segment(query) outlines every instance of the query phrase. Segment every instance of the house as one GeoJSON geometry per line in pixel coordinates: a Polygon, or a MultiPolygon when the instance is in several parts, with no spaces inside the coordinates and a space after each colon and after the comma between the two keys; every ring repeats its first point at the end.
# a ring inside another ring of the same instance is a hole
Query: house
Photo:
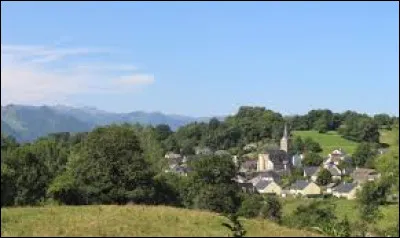
{"type": "Polygon", "coordinates": [[[284,199],[286,197],[290,194],[290,190],[284,189],[282,189],[281,194],[281,195],[284,199]]]}
{"type": "Polygon", "coordinates": [[[255,186],[258,192],[262,194],[273,194],[280,195],[282,190],[281,186],[276,183],[277,182],[272,181],[260,180],[255,186]]]}
{"type": "Polygon", "coordinates": [[[241,165],[239,169],[239,172],[247,172],[256,171],[257,167],[257,161],[255,160],[248,160],[244,161],[241,165]]]}
{"type": "Polygon", "coordinates": [[[242,192],[247,193],[256,193],[257,191],[257,190],[252,183],[239,183],[238,185],[240,190],[241,188],[242,192]]]}
{"type": "Polygon", "coordinates": [[[326,168],[330,173],[333,181],[334,180],[341,180],[341,177],[342,173],[340,169],[335,165],[331,165],[326,168]]]}
{"type": "Polygon", "coordinates": [[[318,185],[311,181],[303,180],[298,180],[294,183],[293,183],[289,190],[291,194],[296,195],[300,194],[300,195],[304,196],[315,195],[321,194],[321,189],[318,185]]]}
{"type": "Polygon", "coordinates": [[[321,168],[317,166],[307,166],[309,167],[304,167],[303,171],[304,171],[303,175],[304,177],[308,177],[313,181],[315,182],[317,180],[318,174],[319,173],[321,168]]]}
{"type": "Polygon", "coordinates": [[[342,183],[336,187],[332,188],[332,195],[336,197],[342,197],[352,200],[356,198],[356,193],[359,188],[358,184],[354,183],[342,183]]]}
{"type": "Polygon", "coordinates": [[[212,155],[213,153],[211,149],[207,147],[196,147],[195,150],[195,154],[198,155],[212,155]]]}
{"type": "Polygon", "coordinates": [[[237,182],[238,183],[244,183],[248,180],[246,178],[240,175],[237,175],[233,180],[237,182]]]}
{"type": "Polygon", "coordinates": [[[289,145],[289,139],[286,126],[285,124],[283,136],[280,142],[280,149],[268,149],[263,153],[258,155],[257,170],[258,171],[266,171],[270,170],[279,171],[290,171],[291,167],[291,157],[288,153],[289,145]]]}
{"type": "Polygon", "coordinates": [[[280,181],[280,177],[279,174],[273,171],[267,171],[263,172],[258,172],[255,174],[257,175],[248,181],[254,184],[253,185],[257,184],[258,182],[262,180],[267,181],[271,181],[278,182],[280,181]]]}
{"type": "Polygon", "coordinates": [[[361,168],[357,168],[349,175],[354,179],[352,180],[358,183],[364,183],[368,181],[373,181],[379,178],[380,176],[381,175],[374,170],[374,169],[361,168]]]}
{"type": "Polygon", "coordinates": [[[257,171],[264,171],[273,170],[277,171],[282,170],[286,170],[290,169],[288,165],[290,160],[288,157],[288,155],[285,151],[281,150],[268,150],[264,153],[258,155],[257,171]]]}
{"type": "Polygon", "coordinates": [[[324,162],[324,166],[331,165],[339,165],[341,161],[345,160],[346,156],[346,155],[342,149],[340,148],[339,150],[335,150],[331,153],[328,156],[324,162]]]}
{"type": "Polygon", "coordinates": [[[302,160],[304,159],[304,155],[302,154],[296,154],[292,156],[292,160],[291,162],[294,167],[298,168],[302,167],[302,160]]]}
{"type": "Polygon", "coordinates": [[[341,172],[342,176],[350,176],[351,174],[354,170],[354,168],[352,167],[348,167],[350,166],[343,168],[341,172]]]}
{"type": "Polygon", "coordinates": [[[332,189],[337,185],[335,183],[331,183],[326,186],[326,191],[328,194],[332,194],[332,189]]]}
{"type": "Polygon", "coordinates": [[[182,157],[181,155],[173,152],[168,152],[165,154],[165,158],[168,159],[181,159],[182,157]]]}

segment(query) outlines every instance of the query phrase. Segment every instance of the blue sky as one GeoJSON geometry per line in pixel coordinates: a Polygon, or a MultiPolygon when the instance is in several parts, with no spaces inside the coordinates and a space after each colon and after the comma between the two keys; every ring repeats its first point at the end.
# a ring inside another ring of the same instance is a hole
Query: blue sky
{"type": "Polygon", "coordinates": [[[92,106],[112,112],[125,112],[139,110],[199,116],[234,114],[241,105],[260,105],[284,114],[305,113],[310,109],[328,108],[338,113],[348,109],[372,114],[382,112],[398,115],[399,101],[399,2],[149,2],[1,2],[1,105],[11,103],[38,105],[47,104],[64,104],[78,106],[92,106]]]}

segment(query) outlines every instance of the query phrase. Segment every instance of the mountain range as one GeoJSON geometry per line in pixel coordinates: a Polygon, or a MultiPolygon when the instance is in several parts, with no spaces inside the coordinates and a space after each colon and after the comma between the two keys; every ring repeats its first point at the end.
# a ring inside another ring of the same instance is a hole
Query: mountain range
{"type": "MultiPolygon", "coordinates": [[[[34,106],[9,104],[1,107],[1,132],[7,135],[12,135],[18,142],[28,142],[51,133],[62,132],[82,132],[89,131],[98,126],[108,125],[114,123],[118,124],[125,123],[138,123],[144,125],[168,124],[173,131],[180,127],[195,121],[202,122],[206,122],[212,117],[193,117],[177,115],[170,115],[157,112],[152,112],[136,111],[128,113],[112,113],[89,107],[71,107],[62,105],[50,106],[34,106]]],[[[223,121],[224,117],[217,117],[219,119],[223,121]]]]}

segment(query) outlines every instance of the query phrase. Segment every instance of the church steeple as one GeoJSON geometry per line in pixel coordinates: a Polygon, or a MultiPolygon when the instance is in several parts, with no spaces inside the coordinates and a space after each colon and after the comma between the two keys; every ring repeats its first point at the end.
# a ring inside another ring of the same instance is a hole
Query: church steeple
{"type": "Polygon", "coordinates": [[[288,138],[287,133],[287,126],[285,122],[284,129],[283,138],[287,138],[286,139],[288,138]]]}
{"type": "Polygon", "coordinates": [[[284,128],[283,136],[280,142],[280,149],[285,151],[288,152],[288,143],[289,145],[288,140],[287,127],[286,122],[284,128]]]}

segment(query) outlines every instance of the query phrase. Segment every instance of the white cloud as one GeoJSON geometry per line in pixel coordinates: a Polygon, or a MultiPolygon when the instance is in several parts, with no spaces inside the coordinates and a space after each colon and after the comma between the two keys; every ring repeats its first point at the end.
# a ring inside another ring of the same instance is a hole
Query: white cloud
{"type": "Polygon", "coordinates": [[[90,63],[78,64],[74,61],[66,59],[70,56],[78,57],[78,59],[85,59],[96,54],[111,54],[111,51],[102,49],[76,48],[60,48],[40,46],[6,45],[1,44],[1,105],[12,103],[21,104],[43,104],[66,103],[67,98],[77,94],[83,94],[116,93],[134,89],[137,85],[146,85],[154,82],[154,76],[150,74],[136,73],[137,67],[127,64],[120,64],[116,65],[104,63],[88,64],[90,63]]]}
{"type": "Polygon", "coordinates": [[[120,79],[115,83],[126,85],[137,85],[150,84],[154,82],[154,77],[151,75],[140,74],[138,75],[134,75],[124,76],[120,77],[120,79]]]}

